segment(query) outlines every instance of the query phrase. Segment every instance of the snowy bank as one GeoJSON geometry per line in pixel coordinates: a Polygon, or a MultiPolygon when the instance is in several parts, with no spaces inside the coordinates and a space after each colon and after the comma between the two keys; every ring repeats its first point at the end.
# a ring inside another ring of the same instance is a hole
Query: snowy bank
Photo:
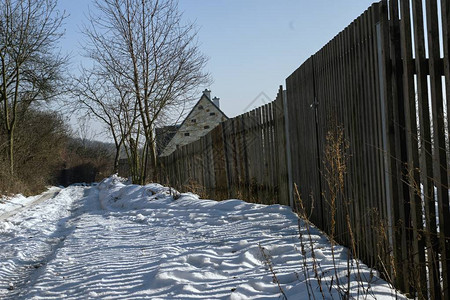
{"type": "Polygon", "coordinates": [[[174,200],[174,190],[157,184],[142,186],[127,184],[120,178],[112,176],[95,187],[70,187],[61,191],[59,195],[34,207],[32,212],[20,213],[9,218],[0,225],[0,245],[7,250],[0,253],[0,297],[19,299],[266,299],[283,299],[283,294],[289,299],[339,299],[346,291],[350,277],[351,297],[369,299],[395,299],[396,292],[364,265],[348,259],[346,248],[335,246],[336,273],[334,268],[329,241],[313,228],[307,233],[304,223],[300,222],[301,234],[305,238],[303,247],[299,240],[298,219],[289,207],[274,205],[270,206],[246,203],[240,200],[213,201],[200,199],[194,194],[182,194],[174,200]],[[315,259],[311,256],[311,244],[314,249],[315,259]],[[340,286],[336,282],[335,274],[338,274],[340,286]],[[347,278],[349,262],[351,274],[347,278]],[[31,249],[24,242],[31,243],[31,249]]]}

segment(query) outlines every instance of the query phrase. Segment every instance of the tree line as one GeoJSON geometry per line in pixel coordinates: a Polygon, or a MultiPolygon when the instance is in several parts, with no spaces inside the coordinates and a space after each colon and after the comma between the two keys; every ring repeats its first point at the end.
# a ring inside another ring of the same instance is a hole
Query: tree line
{"type": "Polygon", "coordinates": [[[93,0],[94,12],[89,15],[82,29],[85,39],[81,49],[89,66],[83,66],[76,75],[67,70],[71,59],[58,51],[63,32],[63,24],[67,14],[57,9],[57,0],[0,0],[0,183],[29,182],[33,170],[35,177],[42,177],[41,182],[48,182],[52,176],[48,175],[57,165],[66,162],[69,148],[68,127],[61,114],[55,112],[55,107],[93,118],[101,122],[111,138],[114,147],[110,167],[112,171],[117,171],[120,156],[126,156],[133,182],[142,184],[151,179],[156,179],[158,168],[155,143],[155,128],[177,120],[190,102],[198,86],[208,84],[211,78],[203,71],[208,59],[199,51],[195,24],[184,21],[175,0],[93,0]],[[35,169],[31,168],[28,164],[35,164],[35,169]]]}

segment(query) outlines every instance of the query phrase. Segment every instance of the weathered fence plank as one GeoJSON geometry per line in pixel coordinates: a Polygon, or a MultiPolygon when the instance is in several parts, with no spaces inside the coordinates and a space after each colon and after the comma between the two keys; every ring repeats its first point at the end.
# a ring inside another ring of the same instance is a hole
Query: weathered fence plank
{"type": "Polygon", "coordinates": [[[410,269],[412,282],[410,283],[418,293],[418,298],[425,298],[427,294],[426,279],[425,256],[425,248],[424,241],[420,236],[423,231],[422,220],[422,202],[420,196],[420,187],[416,186],[420,179],[420,175],[417,171],[419,167],[419,150],[417,142],[417,127],[415,101],[414,68],[414,62],[412,56],[412,48],[410,6],[410,1],[401,1],[400,6],[402,16],[401,23],[401,40],[403,71],[403,86],[404,104],[405,124],[406,138],[407,160],[407,174],[406,179],[408,184],[411,218],[411,228],[408,233],[408,239],[412,241],[412,252],[410,256],[414,262],[414,268],[410,269]]]}
{"type": "Polygon", "coordinates": [[[427,71],[427,62],[425,52],[424,22],[423,19],[423,5],[421,0],[413,0],[412,5],[414,36],[416,80],[416,86],[419,126],[419,144],[421,148],[420,155],[420,181],[422,184],[422,194],[425,210],[425,226],[426,230],[424,233],[426,241],[427,257],[427,266],[429,274],[430,296],[431,299],[441,299],[438,258],[439,252],[437,238],[436,214],[434,200],[434,185],[432,181],[433,175],[432,152],[429,99],[428,94],[427,71]]]}

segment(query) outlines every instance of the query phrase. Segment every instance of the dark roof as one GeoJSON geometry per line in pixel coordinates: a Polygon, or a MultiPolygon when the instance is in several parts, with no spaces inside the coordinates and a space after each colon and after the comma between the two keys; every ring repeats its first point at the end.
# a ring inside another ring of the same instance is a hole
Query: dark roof
{"type": "Polygon", "coordinates": [[[166,126],[158,128],[155,129],[156,137],[156,146],[157,154],[160,155],[164,149],[176,133],[180,125],[169,125],[171,126],[166,126]]]}

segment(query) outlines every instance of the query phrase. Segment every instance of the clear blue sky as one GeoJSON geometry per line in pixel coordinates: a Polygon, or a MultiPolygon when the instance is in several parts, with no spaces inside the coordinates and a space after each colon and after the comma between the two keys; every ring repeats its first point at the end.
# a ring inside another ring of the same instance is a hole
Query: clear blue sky
{"type": "MultiPolygon", "coordinates": [[[[268,101],[258,94],[265,93],[271,100],[275,97],[279,85],[285,85],[285,79],[309,57],[317,51],[367,9],[375,0],[278,0],[179,0],[179,6],[187,20],[196,22],[199,29],[198,37],[203,53],[210,59],[206,70],[211,73],[214,83],[209,87],[212,91],[212,95],[221,98],[221,108],[231,118],[268,101]]],[[[65,27],[66,33],[62,46],[64,52],[71,51],[75,65],[80,61],[80,45],[82,38],[80,27],[86,20],[85,16],[92,5],[91,0],[60,0],[59,7],[69,14],[65,27]]]]}

